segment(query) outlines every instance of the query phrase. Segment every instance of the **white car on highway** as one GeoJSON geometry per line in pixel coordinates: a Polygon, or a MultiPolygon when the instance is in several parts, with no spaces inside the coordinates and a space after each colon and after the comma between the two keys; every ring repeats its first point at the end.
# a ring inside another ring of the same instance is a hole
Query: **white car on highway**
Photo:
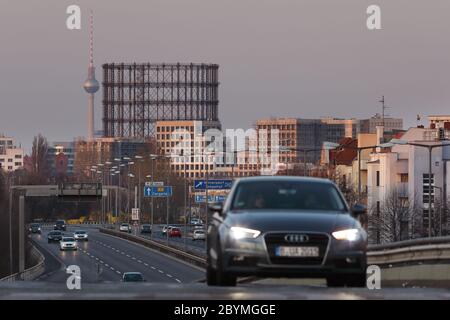
{"type": "Polygon", "coordinates": [[[131,225],[127,223],[122,223],[119,227],[119,231],[127,232],[131,232],[131,225]]]}
{"type": "Polygon", "coordinates": [[[76,230],[73,235],[75,239],[75,240],[82,241],[88,241],[88,235],[86,231],[82,230],[76,230]]]}
{"type": "Polygon", "coordinates": [[[192,237],[192,239],[193,241],[198,240],[206,240],[206,232],[203,230],[194,230],[192,237]]]}
{"type": "Polygon", "coordinates": [[[61,251],[68,250],[77,250],[77,244],[75,238],[71,237],[63,237],[61,241],[60,242],[60,249],[61,251]]]}

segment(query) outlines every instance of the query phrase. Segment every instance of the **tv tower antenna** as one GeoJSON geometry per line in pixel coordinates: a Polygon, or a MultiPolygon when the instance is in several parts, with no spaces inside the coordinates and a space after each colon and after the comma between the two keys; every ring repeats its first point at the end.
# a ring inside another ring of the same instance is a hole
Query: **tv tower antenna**
{"type": "Polygon", "coordinates": [[[386,109],[388,108],[385,103],[385,96],[383,95],[381,100],[379,101],[382,105],[382,124],[383,128],[385,127],[385,123],[386,109]]]}
{"type": "Polygon", "coordinates": [[[83,87],[88,94],[88,141],[92,141],[94,138],[94,95],[99,89],[99,83],[95,78],[94,55],[94,27],[93,12],[91,9],[90,16],[90,20],[89,43],[89,55],[88,76],[87,80],[84,82],[83,87]]]}

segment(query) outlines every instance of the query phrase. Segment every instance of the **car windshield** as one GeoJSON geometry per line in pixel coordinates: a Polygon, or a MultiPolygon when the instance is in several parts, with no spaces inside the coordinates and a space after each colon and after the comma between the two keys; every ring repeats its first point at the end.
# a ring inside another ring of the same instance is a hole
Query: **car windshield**
{"type": "Polygon", "coordinates": [[[61,239],[65,242],[69,242],[74,241],[74,238],[70,238],[69,237],[61,239]]]}
{"type": "Polygon", "coordinates": [[[35,228],[40,226],[37,224],[33,224],[32,223],[31,227],[35,228]]]}
{"type": "Polygon", "coordinates": [[[136,282],[134,281],[138,282],[139,281],[143,281],[143,276],[140,274],[125,274],[124,276],[124,280],[127,281],[136,282]]]}
{"type": "Polygon", "coordinates": [[[83,231],[76,231],[75,234],[84,234],[87,232],[83,231]]]}
{"type": "Polygon", "coordinates": [[[59,232],[51,232],[48,234],[53,235],[61,235],[61,233],[59,232]]]}
{"type": "Polygon", "coordinates": [[[271,181],[267,183],[257,182],[243,182],[239,184],[232,202],[231,210],[257,210],[261,209],[286,210],[306,210],[329,211],[344,211],[346,206],[342,198],[335,187],[331,184],[327,183],[306,181],[271,181]]]}

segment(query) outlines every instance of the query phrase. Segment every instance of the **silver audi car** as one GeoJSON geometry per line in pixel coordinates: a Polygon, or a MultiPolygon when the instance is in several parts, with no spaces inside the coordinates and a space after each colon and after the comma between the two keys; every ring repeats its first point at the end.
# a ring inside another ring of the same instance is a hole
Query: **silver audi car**
{"type": "Polygon", "coordinates": [[[366,212],[366,206],[356,205],[351,209],[337,186],[329,180],[313,178],[273,176],[244,178],[236,180],[224,204],[214,204],[209,207],[212,214],[207,234],[207,285],[234,286],[238,276],[326,278],[328,286],[366,286],[366,259],[367,235],[356,217],[366,212]]]}

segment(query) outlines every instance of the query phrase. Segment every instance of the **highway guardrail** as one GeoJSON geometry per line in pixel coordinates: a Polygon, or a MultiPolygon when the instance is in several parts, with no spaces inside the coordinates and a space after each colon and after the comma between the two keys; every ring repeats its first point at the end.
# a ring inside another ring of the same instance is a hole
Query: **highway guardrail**
{"type": "Polygon", "coordinates": [[[450,260],[450,237],[437,237],[433,238],[425,238],[415,239],[380,245],[373,245],[369,246],[368,257],[368,263],[380,265],[379,266],[405,263],[412,264],[423,262],[439,261],[450,260]]]}

